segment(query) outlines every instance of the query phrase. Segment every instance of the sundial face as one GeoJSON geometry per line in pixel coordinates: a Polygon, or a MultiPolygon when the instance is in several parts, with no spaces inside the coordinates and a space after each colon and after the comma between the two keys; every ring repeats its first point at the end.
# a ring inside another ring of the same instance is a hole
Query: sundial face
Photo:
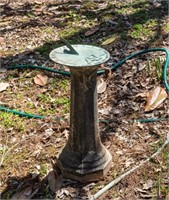
{"type": "Polygon", "coordinates": [[[71,45],[76,51],[79,54],[75,54],[69,53],[69,49],[65,46],[60,47],[53,50],[49,55],[52,60],[57,63],[60,64],[71,67],[79,67],[96,66],[105,62],[109,59],[110,55],[109,52],[102,48],[94,46],[86,45],[71,45]]]}

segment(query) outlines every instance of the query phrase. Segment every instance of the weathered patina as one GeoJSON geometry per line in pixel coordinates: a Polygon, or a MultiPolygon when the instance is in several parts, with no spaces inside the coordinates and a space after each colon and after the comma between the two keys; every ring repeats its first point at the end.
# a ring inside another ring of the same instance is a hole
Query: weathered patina
{"type": "Polygon", "coordinates": [[[66,66],[70,69],[71,75],[71,95],[70,118],[70,129],[69,138],[67,143],[59,155],[57,160],[57,164],[61,170],[64,177],[73,179],[82,182],[89,182],[95,180],[102,177],[106,174],[109,169],[111,165],[112,159],[111,155],[101,142],[100,137],[98,130],[98,122],[97,99],[97,71],[99,65],[105,62],[109,59],[109,53],[105,50],[99,47],[92,46],[88,45],[72,45],[70,46],[66,44],[66,45],[53,50],[50,54],[50,58],[55,62],[66,66]]]}

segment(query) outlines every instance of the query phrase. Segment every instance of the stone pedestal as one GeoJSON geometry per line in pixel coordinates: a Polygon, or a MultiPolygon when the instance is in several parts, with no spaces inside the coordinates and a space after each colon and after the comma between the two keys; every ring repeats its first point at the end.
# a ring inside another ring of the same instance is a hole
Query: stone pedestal
{"type": "Polygon", "coordinates": [[[62,171],[63,176],[72,179],[82,182],[87,182],[92,181],[104,176],[109,169],[111,165],[111,155],[103,145],[100,140],[100,136],[98,132],[98,124],[97,101],[97,71],[98,67],[92,67],[75,68],[71,67],[71,98],[70,121],[70,133],[68,141],[62,152],[59,156],[57,163],[62,171]]]}
{"type": "Polygon", "coordinates": [[[109,53],[105,50],[101,48],[87,45],[69,45],[67,46],[59,47],[51,52],[50,55],[51,59],[57,63],[63,64],[70,68],[71,74],[71,97],[70,120],[70,129],[69,138],[67,143],[60,154],[57,160],[57,164],[61,170],[62,174],[64,177],[76,180],[80,182],[88,182],[96,180],[102,177],[107,173],[111,166],[112,158],[108,151],[101,142],[99,133],[98,132],[97,93],[97,72],[99,64],[103,63],[109,59],[109,53]]]}

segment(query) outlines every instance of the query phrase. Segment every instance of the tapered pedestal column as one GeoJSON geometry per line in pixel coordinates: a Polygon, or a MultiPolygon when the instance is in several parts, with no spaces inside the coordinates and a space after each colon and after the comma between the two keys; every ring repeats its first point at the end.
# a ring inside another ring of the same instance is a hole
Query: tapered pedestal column
{"type": "Polygon", "coordinates": [[[77,180],[81,182],[85,182],[92,181],[104,176],[110,167],[111,165],[111,155],[107,150],[102,144],[100,140],[100,136],[98,132],[97,93],[96,85],[97,71],[97,67],[85,67],[81,68],[70,68],[71,72],[71,98],[70,121],[70,133],[68,141],[61,154],[60,154],[57,162],[61,170],[62,170],[63,176],[77,180]]]}

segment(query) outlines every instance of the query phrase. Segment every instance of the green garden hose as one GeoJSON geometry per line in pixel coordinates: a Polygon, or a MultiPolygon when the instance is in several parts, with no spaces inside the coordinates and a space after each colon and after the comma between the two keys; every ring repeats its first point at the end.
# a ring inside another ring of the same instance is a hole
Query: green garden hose
{"type": "MultiPolygon", "coordinates": [[[[160,51],[164,52],[166,53],[166,57],[163,68],[163,73],[162,77],[164,85],[167,91],[169,92],[169,85],[167,79],[167,71],[169,60],[169,51],[165,48],[153,48],[151,49],[143,50],[132,54],[124,59],[120,61],[114,65],[110,67],[111,70],[115,69],[119,67],[125,63],[126,61],[131,59],[139,55],[151,52],[160,51]]],[[[19,69],[28,68],[35,69],[39,69],[66,76],[70,76],[70,72],[67,72],[44,67],[43,66],[25,65],[18,65],[14,66],[10,66],[6,69],[19,69]]],[[[42,116],[19,111],[6,108],[2,106],[0,106],[0,111],[3,111],[11,113],[16,114],[22,117],[32,118],[41,119],[46,117],[44,116],[42,116]]],[[[152,118],[150,119],[141,119],[135,120],[133,121],[140,122],[154,122],[158,121],[165,120],[165,118],[152,118]]],[[[100,75],[104,73],[105,71],[103,68],[102,70],[98,70],[97,74],[100,75]]]]}

